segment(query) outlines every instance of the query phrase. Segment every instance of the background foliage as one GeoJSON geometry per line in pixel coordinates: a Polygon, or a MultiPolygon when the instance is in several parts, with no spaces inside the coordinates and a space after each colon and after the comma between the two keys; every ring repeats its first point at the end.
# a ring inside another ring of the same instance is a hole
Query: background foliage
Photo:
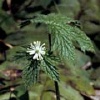
{"type": "Polygon", "coordinates": [[[42,14],[59,13],[65,16],[67,16],[73,19],[78,20],[81,22],[79,23],[71,23],[72,27],[74,24],[78,26],[76,27],[81,27],[82,30],[91,38],[95,48],[96,53],[87,52],[85,53],[81,52],[80,49],[76,43],[74,44],[77,46],[78,50],[75,51],[77,56],[76,59],[77,61],[75,66],[67,62],[66,63],[65,65],[59,65],[58,68],[60,75],[61,83],[58,85],[60,86],[61,100],[87,100],[87,98],[91,100],[89,96],[95,95],[94,98],[98,97],[96,93],[97,90],[100,89],[100,74],[99,76],[100,70],[100,33],[100,5],[99,0],[33,0],[20,0],[20,2],[17,1],[19,0],[0,0],[0,100],[8,99],[21,100],[55,100],[55,94],[54,83],[42,72],[41,71],[39,83],[33,86],[26,91],[26,90],[22,83],[21,74],[22,70],[24,67],[24,62],[26,61],[21,61],[22,63],[21,64],[13,62],[11,58],[14,56],[17,51],[21,50],[20,46],[26,45],[33,41],[34,40],[39,40],[46,43],[48,48],[47,31],[44,25],[37,24],[35,25],[31,24],[27,20],[27,22],[23,24],[23,28],[21,29],[20,30],[19,25],[22,21],[33,18],[35,14],[42,14]],[[11,98],[10,96],[11,93],[11,98]]]}

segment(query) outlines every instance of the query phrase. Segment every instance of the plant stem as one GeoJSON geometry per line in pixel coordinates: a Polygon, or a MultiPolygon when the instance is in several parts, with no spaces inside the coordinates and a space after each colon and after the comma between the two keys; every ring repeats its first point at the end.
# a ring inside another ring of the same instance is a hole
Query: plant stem
{"type": "MultiPolygon", "coordinates": [[[[59,86],[57,81],[54,81],[55,87],[56,96],[56,100],[60,100],[60,95],[59,86]]],[[[49,49],[51,53],[51,34],[48,34],[49,42],[49,49]]]]}
{"type": "Polygon", "coordinates": [[[49,42],[49,49],[51,52],[51,34],[48,34],[49,42]]]}
{"type": "Polygon", "coordinates": [[[57,81],[54,81],[55,85],[56,95],[56,99],[59,100],[60,100],[60,95],[59,86],[57,81]]]}

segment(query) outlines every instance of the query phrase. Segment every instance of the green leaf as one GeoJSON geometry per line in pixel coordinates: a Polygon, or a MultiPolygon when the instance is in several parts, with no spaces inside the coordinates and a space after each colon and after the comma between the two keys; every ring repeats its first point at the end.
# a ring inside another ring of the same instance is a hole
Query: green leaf
{"type": "Polygon", "coordinates": [[[56,81],[59,81],[59,75],[55,66],[55,64],[53,64],[50,58],[46,57],[45,57],[43,61],[41,61],[41,66],[42,68],[48,76],[52,79],[56,81]]]}
{"type": "Polygon", "coordinates": [[[31,20],[32,23],[43,23],[47,25],[52,26],[52,25],[56,27],[57,26],[62,26],[63,24],[67,25],[65,24],[68,23],[72,21],[74,21],[74,20],[68,17],[66,17],[60,14],[56,14],[52,13],[48,15],[43,15],[39,14],[35,17],[37,18],[31,20]],[[57,21],[58,21],[58,22],[57,23],[57,21]],[[60,25],[60,23],[61,23],[61,24],[60,25]]]}
{"type": "Polygon", "coordinates": [[[92,43],[90,39],[87,37],[85,33],[78,28],[76,27],[71,27],[72,29],[70,31],[73,37],[73,40],[77,41],[80,46],[81,50],[85,52],[86,51],[90,51],[94,52],[94,48],[92,43]]]}
{"type": "Polygon", "coordinates": [[[16,87],[14,93],[14,94],[18,100],[29,100],[29,96],[28,92],[23,85],[19,85],[21,86],[16,87]]]}
{"type": "MultiPolygon", "coordinates": [[[[8,100],[9,96],[9,93],[5,93],[4,95],[0,95],[0,99],[3,100],[8,100]]],[[[17,97],[13,96],[11,97],[15,99],[17,97]]]]}
{"type": "Polygon", "coordinates": [[[69,25],[72,23],[70,22],[75,22],[74,20],[62,15],[58,14],[51,14],[47,15],[36,15],[38,16],[34,19],[30,21],[33,23],[42,23],[47,25],[48,27],[49,33],[51,33],[52,37],[54,37],[52,41],[52,45],[53,49],[55,52],[58,51],[58,53],[61,59],[64,58],[64,60],[67,60],[73,63],[75,59],[75,46],[73,42],[78,42],[79,45],[82,51],[86,51],[86,50],[90,51],[94,51],[93,45],[92,44],[90,40],[85,34],[84,32],[79,29],[79,28],[74,25],[75,26],[69,25]]]}
{"type": "Polygon", "coordinates": [[[76,67],[78,67],[85,68],[83,67],[87,65],[86,64],[90,63],[91,65],[91,60],[89,56],[88,56],[82,52],[78,50],[76,50],[77,59],[76,57],[77,62],[75,63],[76,67]]]}
{"type": "Polygon", "coordinates": [[[29,94],[30,100],[43,100],[41,98],[43,94],[44,91],[43,90],[45,86],[45,85],[40,83],[39,85],[38,83],[34,85],[29,88],[30,92],[29,90],[29,94]]]}
{"type": "Polygon", "coordinates": [[[41,100],[56,100],[53,93],[51,92],[45,92],[45,94],[44,92],[41,100]]]}
{"type": "Polygon", "coordinates": [[[26,86],[27,87],[28,87],[33,84],[37,82],[39,77],[39,71],[40,67],[39,69],[39,64],[37,60],[32,60],[34,61],[30,61],[32,62],[28,64],[24,67],[23,71],[23,75],[22,75],[24,82],[26,86]]]}
{"type": "Polygon", "coordinates": [[[84,100],[80,93],[76,90],[70,86],[65,84],[65,82],[63,82],[59,83],[59,84],[61,96],[62,96],[66,99],[64,100],[84,100]]]}
{"type": "Polygon", "coordinates": [[[55,41],[53,41],[54,43],[53,44],[52,51],[54,51],[58,52],[58,54],[62,61],[63,60],[69,60],[71,63],[71,61],[74,62],[75,58],[75,48],[70,40],[66,35],[67,34],[61,34],[63,35],[59,34],[56,34],[56,32],[53,40],[55,41]]]}

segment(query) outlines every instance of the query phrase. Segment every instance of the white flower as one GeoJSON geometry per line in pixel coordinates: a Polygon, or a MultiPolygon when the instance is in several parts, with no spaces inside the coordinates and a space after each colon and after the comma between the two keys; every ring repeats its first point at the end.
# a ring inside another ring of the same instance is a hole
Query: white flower
{"type": "Polygon", "coordinates": [[[45,44],[44,42],[41,46],[41,42],[39,41],[33,41],[35,42],[31,43],[29,48],[27,48],[27,53],[30,53],[28,54],[33,55],[33,59],[40,60],[44,59],[43,58],[43,54],[44,56],[46,52],[45,50],[46,50],[44,46],[45,44]]]}

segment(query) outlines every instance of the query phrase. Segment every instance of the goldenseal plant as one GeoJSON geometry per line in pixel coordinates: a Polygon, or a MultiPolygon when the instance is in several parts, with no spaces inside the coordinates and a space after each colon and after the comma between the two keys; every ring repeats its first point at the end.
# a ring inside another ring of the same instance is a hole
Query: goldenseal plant
{"type": "Polygon", "coordinates": [[[27,87],[39,81],[39,74],[40,70],[44,71],[49,77],[55,81],[59,81],[59,73],[58,73],[56,68],[57,64],[57,59],[53,54],[48,52],[45,46],[45,43],[41,44],[41,41],[34,41],[33,43],[29,43],[31,44],[27,47],[24,47],[24,50],[20,52],[17,53],[15,57],[17,59],[15,60],[20,60],[20,59],[24,61],[25,61],[25,65],[24,63],[25,66],[22,73],[22,77],[24,81],[26,87],[27,87]]]}
{"type": "MultiPolygon", "coordinates": [[[[77,25],[77,21],[69,18],[65,16],[58,14],[50,14],[48,15],[36,15],[35,18],[30,20],[30,21],[33,25],[34,23],[36,24],[38,23],[45,24],[47,28],[49,34],[48,35],[52,38],[48,39],[48,38],[46,39],[50,41],[48,41],[50,45],[50,48],[47,50],[44,43],[43,42],[42,46],[40,41],[35,41],[32,43],[31,43],[29,47],[25,49],[25,51],[16,54],[18,55],[15,57],[24,61],[25,59],[27,63],[26,65],[23,69],[23,74],[22,76],[27,87],[34,83],[38,82],[39,78],[39,74],[40,70],[43,70],[49,77],[55,81],[59,81],[59,76],[58,72],[56,68],[57,64],[56,61],[59,57],[59,61],[64,62],[62,63],[71,62],[74,66],[75,62],[76,54],[75,52],[76,48],[80,48],[83,52],[88,51],[94,52],[94,48],[92,43],[91,41],[86,35],[79,27],[79,25],[77,25]],[[55,52],[56,55],[52,54],[55,52]],[[76,44],[78,45],[75,45],[76,44]]],[[[25,24],[23,23],[22,22],[21,27],[25,24]]]]}

